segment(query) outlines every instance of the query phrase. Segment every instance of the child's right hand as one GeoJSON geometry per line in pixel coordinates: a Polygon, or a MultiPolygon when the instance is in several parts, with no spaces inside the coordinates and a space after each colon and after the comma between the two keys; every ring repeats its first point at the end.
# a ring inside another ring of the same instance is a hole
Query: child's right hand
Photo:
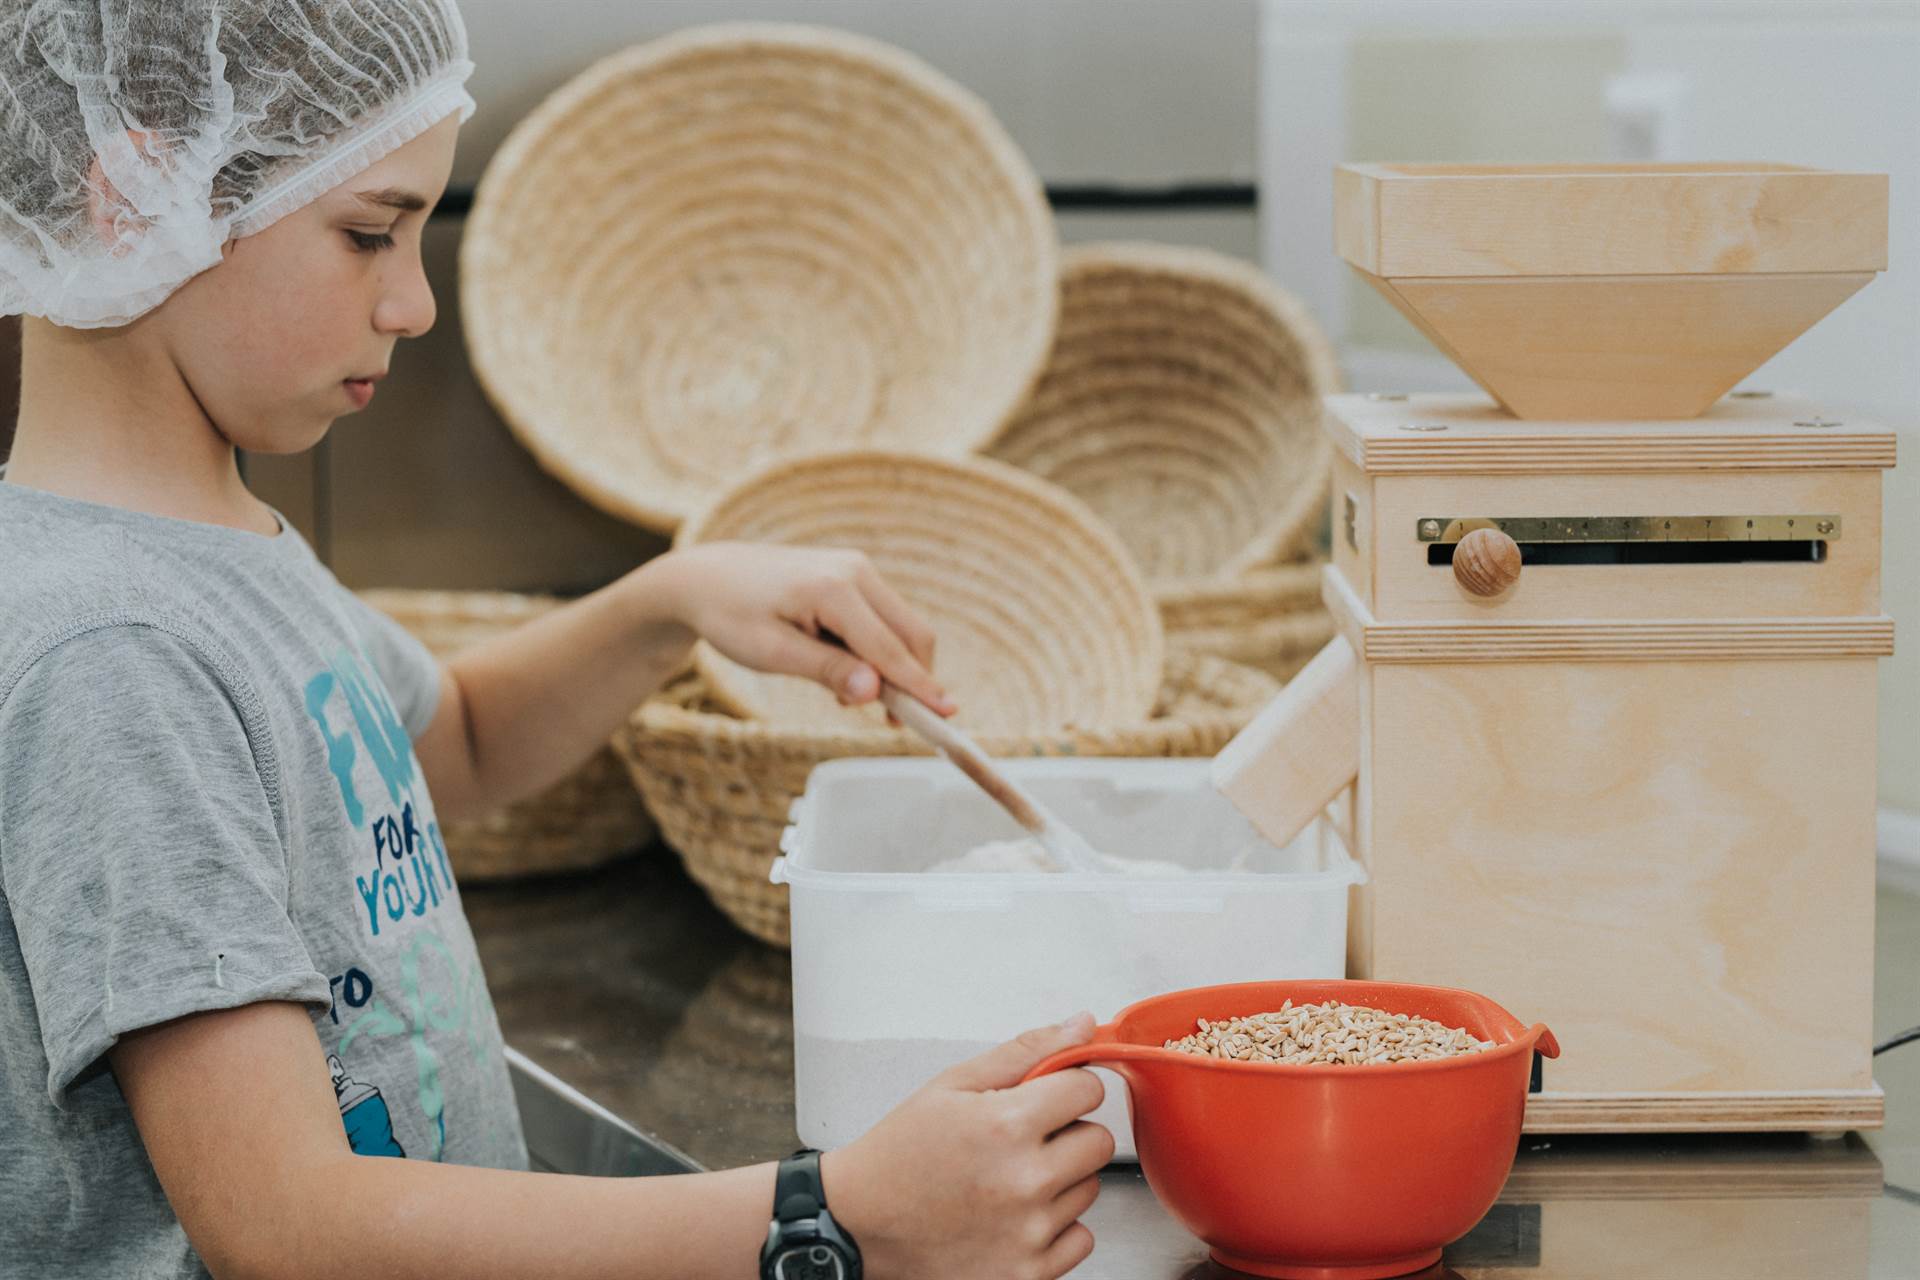
{"type": "Polygon", "coordinates": [[[1105,1128],[1079,1119],[1102,1102],[1102,1083],[1087,1069],[1070,1069],[1020,1085],[1023,1074],[1047,1056],[1090,1039],[1094,1020],[1084,1013],[1060,1026],[1038,1029],[944,1073],[900,1105],[861,1139],[822,1158],[822,1180],[832,1212],[861,1247],[865,1274],[875,1280],[1054,1280],[1078,1266],[1093,1250],[1094,1236],[1079,1220],[1100,1192],[1097,1173],[1114,1155],[1113,1137],[1105,1128]]]}

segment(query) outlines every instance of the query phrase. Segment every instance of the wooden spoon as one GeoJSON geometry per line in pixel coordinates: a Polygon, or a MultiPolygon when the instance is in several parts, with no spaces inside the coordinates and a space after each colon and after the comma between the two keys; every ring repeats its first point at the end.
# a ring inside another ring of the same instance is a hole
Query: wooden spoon
{"type": "Polygon", "coordinates": [[[934,747],[1000,804],[1064,870],[1076,872],[1110,873],[1109,860],[1092,848],[1079,834],[1048,812],[1034,797],[994,767],[990,758],[966,733],[905,690],[882,681],[881,702],[901,724],[934,747]]]}

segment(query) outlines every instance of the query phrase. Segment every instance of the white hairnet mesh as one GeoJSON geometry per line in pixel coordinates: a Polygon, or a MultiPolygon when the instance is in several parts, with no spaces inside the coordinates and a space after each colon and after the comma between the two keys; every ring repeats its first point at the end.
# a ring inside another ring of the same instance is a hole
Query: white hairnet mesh
{"type": "Polygon", "coordinates": [[[464,26],[454,0],[0,0],[0,314],[30,313],[73,328],[126,324],[159,304],[186,280],[218,263],[228,239],[255,233],[366,168],[457,111],[464,121],[475,105],[463,86],[472,69],[464,26]]]}

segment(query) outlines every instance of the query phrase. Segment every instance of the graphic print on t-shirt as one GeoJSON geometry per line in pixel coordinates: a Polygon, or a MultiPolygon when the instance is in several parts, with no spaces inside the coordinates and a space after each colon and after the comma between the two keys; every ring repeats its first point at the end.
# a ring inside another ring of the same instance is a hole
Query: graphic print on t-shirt
{"type": "Polygon", "coordinates": [[[376,1086],[353,1080],[338,1055],[329,1055],[327,1060],[337,1101],[353,1152],[359,1155],[405,1157],[405,1152],[393,1134],[391,1116],[383,1094],[376,1086]]]}
{"type": "Polygon", "coordinates": [[[328,1017],[341,1032],[330,1066],[354,1150],[366,1154],[405,1155],[393,1134],[390,1109],[402,1103],[374,1086],[348,1079],[342,1058],[358,1042],[404,1037],[412,1049],[417,1070],[418,1108],[430,1136],[425,1157],[438,1160],[445,1145],[447,1120],[437,1044],[464,1038],[476,1058],[486,1053],[482,1033],[487,1003],[484,981],[476,963],[462,963],[433,925],[436,912],[457,897],[443,840],[409,736],[387,690],[360,655],[346,649],[305,685],[304,704],[321,737],[342,804],[364,852],[350,887],[364,931],[365,958],[332,979],[333,1001],[328,1017]],[[372,764],[380,790],[370,793],[356,767],[363,758],[372,764]]]}
{"type": "Polygon", "coordinates": [[[409,736],[385,690],[351,651],[336,656],[330,669],[314,676],[306,685],[304,704],[326,743],[328,760],[350,822],[358,830],[369,830],[369,813],[353,777],[356,763],[363,749],[381,778],[391,809],[371,818],[371,861],[365,874],[356,877],[356,886],[372,936],[379,936],[383,924],[429,913],[453,895],[452,875],[437,822],[428,820],[423,831],[419,821],[425,789],[409,736]],[[343,701],[349,714],[340,731],[329,721],[330,706],[343,701]]]}

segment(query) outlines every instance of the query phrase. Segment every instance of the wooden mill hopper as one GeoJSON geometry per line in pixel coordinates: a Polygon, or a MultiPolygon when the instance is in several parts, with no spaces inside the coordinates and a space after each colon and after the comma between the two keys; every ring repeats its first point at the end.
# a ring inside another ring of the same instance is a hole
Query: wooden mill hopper
{"type": "Polygon", "coordinates": [[[1695,416],[1887,267],[1888,177],[1764,164],[1541,166],[1349,164],[1335,171],[1336,244],[1339,254],[1447,355],[1517,417],[1535,419],[1675,419],[1695,416]]]}

